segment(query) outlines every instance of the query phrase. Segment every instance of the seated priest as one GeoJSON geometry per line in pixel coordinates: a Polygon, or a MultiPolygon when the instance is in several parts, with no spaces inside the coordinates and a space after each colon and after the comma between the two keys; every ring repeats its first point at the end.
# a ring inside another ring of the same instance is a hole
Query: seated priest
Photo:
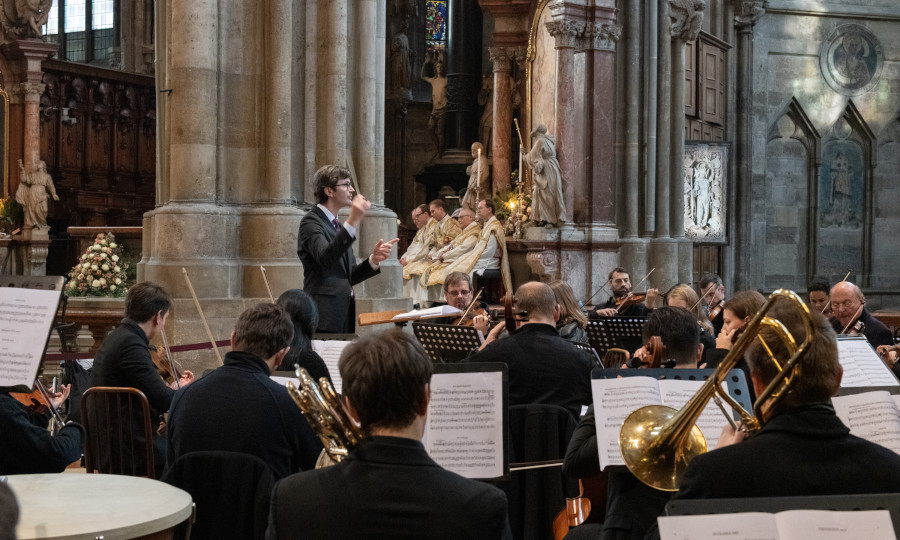
{"type": "Polygon", "coordinates": [[[430,397],[431,360],[414,337],[396,329],[367,336],[349,344],[338,361],[348,413],[361,424],[363,440],[337,465],[293,475],[278,482],[273,491],[266,538],[270,540],[301,538],[315,540],[360,538],[501,539],[511,538],[505,494],[494,486],[465,478],[442,468],[429,457],[422,443],[430,397]]]}
{"type": "Polygon", "coordinates": [[[475,219],[475,214],[471,209],[464,208],[459,210],[459,223],[463,231],[447,245],[437,251],[433,258],[432,263],[422,275],[420,282],[419,291],[424,292],[424,299],[433,302],[440,301],[442,287],[448,274],[452,272],[451,267],[453,263],[473,250],[477,244],[481,230],[480,226],[475,219]]]}
{"type": "Polygon", "coordinates": [[[830,321],[834,330],[839,334],[852,335],[863,334],[873,347],[884,345],[893,345],[894,339],[888,327],[865,309],[866,300],[860,288],[851,282],[843,281],[838,283],[832,288],[830,297],[833,314],[830,321]]]}
{"type": "Polygon", "coordinates": [[[414,252],[411,256],[408,251],[400,261],[403,267],[404,295],[416,302],[419,295],[419,281],[421,276],[431,263],[429,255],[434,249],[439,236],[440,223],[430,214],[429,206],[422,204],[417,209],[425,208],[426,209],[415,218],[417,227],[419,222],[425,222],[417,232],[414,239],[419,238],[419,246],[415,248],[414,252]]]}
{"type": "Polygon", "coordinates": [[[399,257],[399,262],[404,269],[404,288],[403,292],[405,297],[414,298],[418,287],[418,280],[406,275],[407,266],[418,261],[425,260],[430,247],[426,245],[425,237],[429,235],[426,226],[431,220],[428,205],[421,204],[412,210],[411,216],[413,223],[416,227],[417,231],[406,252],[399,257]]]}
{"type": "Polygon", "coordinates": [[[193,384],[178,391],[173,399],[168,421],[167,460],[170,468],[180,456],[196,451],[227,451],[255,455],[268,464],[277,479],[302,470],[313,469],[323,446],[284,387],[269,377],[288,352],[294,330],[290,316],[277,304],[261,303],[247,309],[241,314],[231,335],[231,351],[225,355],[224,364],[193,384]]]}

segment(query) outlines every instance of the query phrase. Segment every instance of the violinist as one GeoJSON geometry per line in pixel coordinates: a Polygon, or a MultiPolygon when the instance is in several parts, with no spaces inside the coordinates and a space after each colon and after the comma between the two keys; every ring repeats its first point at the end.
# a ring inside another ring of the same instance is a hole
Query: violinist
{"type": "MultiPolygon", "coordinates": [[[[141,282],[128,289],[125,302],[125,317],[120,326],[107,335],[96,353],[91,378],[91,386],[133,387],[144,393],[156,418],[162,416],[168,410],[177,388],[190,384],[194,379],[193,372],[187,371],[168,384],[161,378],[151,357],[150,341],[162,333],[172,304],[171,297],[162,287],[150,282],[141,282]]],[[[156,463],[160,472],[164,463],[164,443],[158,436],[154,443],[158,458],[156,463]]],[[[134,411],[138,416],[141,411],[134,411]]]]}
{"type": "Polygon", "coordinates": [[[616,316],[631,317],[638,317],[647,316],[656,305],[659,299],[659,290],[651,287],[644,295],[643,301],[633,291],[629,274],[624,268],[616,267],[609,273],[608,278],[613,295],[603,307],[592,312],[592,317],[612,317],[616,316]]]}
{"type": "MultiPolygon", "coordinates": [[[[29,410],[6,391],[0,391],[0,431],[3,435],[3,444],[0,444],[0,475],[62,472],[67,466],[80,458],[83,445],[84,429],[78,424],[71,422],[64,425],[56,435],[52,435],[48,428],[50,413],[29,410]]],[[[63,385],[60,392],[50,393],[50,406],[57,408],[69,397],[70,385],[63,385]]]]}
{"type": "MultiPolygon", "coordinates": [[[[472,283],[469,275],[461,272],[452,272],[446,277],[443,288],[447,304],[465,312],[473,302],[474,294],[472,283]]],[[[460,320],[460,316],[437,318],[430,321],[436,324],[445,324],[465,326],[473,326],[487,336],[489,329],[494,325],[491,318],[489,305],[480,300],[469,311],[465,320],[460,320]]]]}
{"type": "Polygon", "coordinates": [[[810,310],[818,311],[827,317],[831,317],[833,313],[829,299],[829,295],[831,287],[829,282],[825,277],[817,276],[807,285],[808,297],[808,301],[810,310]]]}
{"type": "Polygon", "coordinates": [[[862,323],[861,332],[873,347],[893,344],[893,337],[887,326],[869,313],[865,308],[865,298],[859,287],[848,281],[843,281],[836,284],[831,290],[830,296],[833,315],[830,320],[832,326],[838,334],[844,333],[848,335],[856,323],[862,323]]]}
{"type": "Polygon", "coordinates": [[[666,295],[667,304],[671,307],[679,307],[688,310],[697,320],[700,332],[699,340],[703,348],[703,355],[701,361],[701,365],[706,364],[707,360],[707,354],[715,348],[715,336],[713,332],[713,327],[701,306],[696,293],[692,287],[682,283],[674,286],[666,295]]]}
{"type": "Polygon", "coordinates": [[[588,320],[575,299],[574,293],[566,281],[557,280],[550,283],[550,286],[553,291],[560,309],[560,318],[556,326],[561,337],[565,340],[585,344],[589,344],[586,328],[588,320]]]}
{"type": "Polygon", "coordinates": [[[725,295],[725,289],[721,277],[714,273],[707,273],[702,276],[699,284],[700,294],[702,300],[701,305],[706,316],[713,326],[713,336],[721,332],[724,322],[722,311],[725,295]]]}

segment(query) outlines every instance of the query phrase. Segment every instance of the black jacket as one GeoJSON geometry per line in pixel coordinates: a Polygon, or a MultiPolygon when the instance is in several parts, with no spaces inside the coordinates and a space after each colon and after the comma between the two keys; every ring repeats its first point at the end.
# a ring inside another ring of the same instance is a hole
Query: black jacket
{"type": "Polygon", "coordinates": [[[473,480],[466,479],[439,466],[428,456],[420,442],[411,439],[378,436],[364,441],[340,464],[327,468],[295,474],[278,482],[273,492],[266,539],[291,539],[300,537],[311,540],[363,538],[370,539],[488,539],[511,538],[507,514],[506,496],[498,488],[473,480]]]}
{"type": "Polygon", "coordinates": [[[276,478],[281,478],[298,471],[312,469],[323,446],[284,387],[270,379],[268,368],[261,359],[249,353],[233,351],[226,354],[223,365],[202,378],[178,391],[172,403],[168,420],[167,451],[167,462],[170,466],[177,458],[190,452],[216,450],[251,454],[260,458],[270,466],[276,478]]]}
{"type": "Polygon", "coordinates": [[[79,459],[83,445],[84,430],[80,425],[73,423],[66,424],[55,437],[47,430],[49,415],[28,413],[23,405],[5,392],[0,392],[0,432],[3,441],[0,445],[0,475],[19,474],[52,473],[61,472],[70,464],[79,459]]]}
{"type": "Polygon", "coordinates": [[[577,419],[580,415],[582,405],[590,404],[591,394],[590,382],[592,361],[587,353],[560,337],[553,325],[530,323],[522,326],[509,337],[495,341],[464,361],[469,362],[502,362],[508,365],[509,395],[509,405],[542,404],[552,404],[564,407],[577,419]]]}
{"type": "Polygon", "coordinates": [[[351,247],[355,240],[343,226],[337,231],[319,207],[313,207],[302,219],[299,227],[297,252],[302,264],[304,273],[304,291],[312,297],[316,304],[319,312],[318,332],[351,333],[355,331],[355,311],[351,312],[352,302],[351,287],[379,273],[379,271],[372,268],[367,259],[357,264],[351,247]]]}
{"type": "MultiPolygon", "coordinates": [[[[882,345],[894,345],[894,339],[889,328],[876,318],[864,308],[859,318],[865,325],[863,332],[866,338],[873,348],[882,345]]],[[[829,321],[838,335],[843,330],[843,326],[835,317],[831,317],[829,321]]]]}

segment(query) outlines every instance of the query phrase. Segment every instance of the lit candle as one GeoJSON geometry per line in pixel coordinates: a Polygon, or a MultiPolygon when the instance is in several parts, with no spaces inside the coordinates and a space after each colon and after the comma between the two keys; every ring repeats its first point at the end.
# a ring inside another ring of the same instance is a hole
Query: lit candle
{"type": "Polygon", "coordinates": [[[476,183],[476,187],[479,192],[480,197],[480,189],[481,167],[481,148],[478,148],[477,153],[477,158],[476,165],[477,163],[476,172],[477,176],[476,183]]]}

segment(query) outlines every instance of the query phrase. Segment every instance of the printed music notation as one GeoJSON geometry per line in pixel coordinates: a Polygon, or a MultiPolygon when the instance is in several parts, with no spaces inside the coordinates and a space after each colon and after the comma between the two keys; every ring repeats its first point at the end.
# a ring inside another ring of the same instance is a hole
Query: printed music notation
{"type": "Polygon", "coordinates": [[[897,380],[865,338],[846,338],[837,340],[839,360],[844,369],[844,373],[841,382],[841,387],[867,387],[900,386],[897,380]]]}
{"type": "Polygon", "coordinates": [[[758,512],[703,515],[663,516],[658,518],[661,540],[804,540],[813,538],[819,540],[856,540],[863,538],[870,540],[891,540],[895,538],[890,515],[887,510],[859,511],[789,510],[774,514],[758,512]]]}
{"type": "Polygon", "coordinates": [[[851,395],[832,397],[832,403],[836,413],[843,423],[850,428],[851,434],[881,445],[900,454],[900,395],[893,395],[886,391],[875,391],[851,395]]]}
{"type": "Polygon", "coordinates": [[[54,319],[61,294],[59,290],[45,290],[11,287],[0,287],[0,386],[4,387],[24,385],[30,388],[34,383],[54,319]]]}
{"type": "Polygon", "coordinates": [[[485,372],[435,373],[431,381],[431,397],[423,442],[429,455],[440,465],[467,478],[495,478],[503,475],[503,424],[502,371],[485,372]]]}

